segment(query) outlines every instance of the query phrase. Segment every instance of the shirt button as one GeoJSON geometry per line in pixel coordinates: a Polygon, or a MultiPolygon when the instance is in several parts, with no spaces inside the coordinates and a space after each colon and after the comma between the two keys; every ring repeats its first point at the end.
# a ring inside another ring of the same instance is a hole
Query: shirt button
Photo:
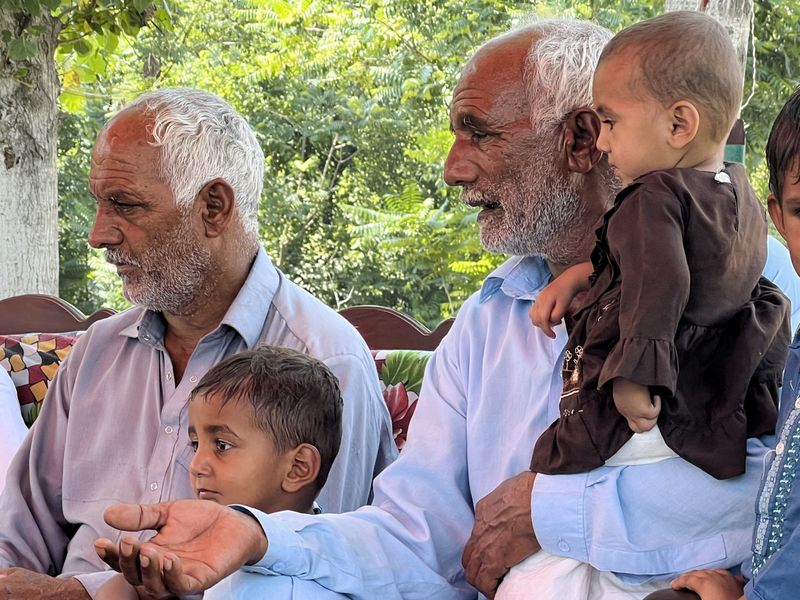
{"type": "Polygon", "coordinates": [[[171,434],[174,430],[172,426],[166,426],[164,430],[166,434],[171,434]]]}
{"type": "Polygon", "coordinates": [[[171,372],[168,372],[166,378],[167,376],[167,380],[171,381],[173,376],[171,372]]]}
{"type": "Polygon", "coordinates": [[[775,451],[777,455],[782,455],[783,451],[784,453],[785,445],[782,441],[777,444],[775,451]]]}
{"type": "Polygon", "coordinates": [[[557,545],[558,549],[563,552],[567,552],[570,550],[570,546],[565,540],[561,539],[559,539],[557,545]]]}
{"type": "Polygon", "coordinates": [[[796,399],[795,403],[795,407],[796,409],[800,409],[800,397],[796,399]]]}
{"type": "Polygon", "coordinates": [[[196,383],[198,380],[199,379],[195,376],[191,376],[189,379],[190,382],[192,383],[196,383]]]}
{"type": "Polygon", "coordinates": [[[154,482],[150,484],[150,487],[151,491],[156,491],[158,488],[158,484],[155,482],[154,482]]]}

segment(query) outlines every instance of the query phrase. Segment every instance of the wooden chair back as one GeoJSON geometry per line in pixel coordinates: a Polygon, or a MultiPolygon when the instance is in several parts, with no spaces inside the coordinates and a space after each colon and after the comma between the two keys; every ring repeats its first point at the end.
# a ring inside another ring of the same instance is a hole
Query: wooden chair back
{"type": "MultiPolygon", "coordinates": [[[[413,318],[395,309],[373,305],[364,305],[341,309],[340,314],[353,324],[364,338],[370,349],[377,350],[404,349],[419,350],[434,350],[451,326],[454,319],[445,320],[432,331],[413,318]]],[[[87,316],[74,306],[58,297],[40,294],[27,294],[0,300],[0,334],[20,334],[37,332],[56,333],[84,330],[98,320],[114,314],[113,309],[103,308],[87,316]]]]}

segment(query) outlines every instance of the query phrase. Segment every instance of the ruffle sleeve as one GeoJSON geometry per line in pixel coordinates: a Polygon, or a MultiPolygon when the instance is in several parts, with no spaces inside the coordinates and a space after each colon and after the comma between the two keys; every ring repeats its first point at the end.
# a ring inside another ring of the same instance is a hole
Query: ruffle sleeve
{"type": "Polygon", "coordinates": [[[617,377],[621,377],[641,385],[665,388],[671,396],[675,393],[678,373],[678,357],[676,347],[672,340],[655,339],[638,337],[630,337],[619,340],[606,358],[603,365],[598,382],[598,390],[617,377]]]}

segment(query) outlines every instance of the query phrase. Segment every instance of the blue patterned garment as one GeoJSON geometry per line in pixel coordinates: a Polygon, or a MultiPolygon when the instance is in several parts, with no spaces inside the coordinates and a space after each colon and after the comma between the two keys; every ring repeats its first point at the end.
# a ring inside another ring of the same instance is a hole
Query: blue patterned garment
{"type": "Polygon", "coordinates": [[[784,378],[775,450],[766,458],[764,475],[756,506],[756,524],[753,543],[752,578],[745,588],[746,600],[781,600],[797,597],[800,578],[800,486],[798,482],[798,467],[800,463],[800,335],[796,335],[791,345],[784,378]]]}

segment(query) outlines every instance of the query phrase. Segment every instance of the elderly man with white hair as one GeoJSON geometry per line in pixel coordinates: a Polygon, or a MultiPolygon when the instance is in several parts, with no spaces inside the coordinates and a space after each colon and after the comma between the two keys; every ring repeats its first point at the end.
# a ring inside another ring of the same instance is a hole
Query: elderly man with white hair
{"type": "Polygon", "coordinates": [[[102,249],[121,277],[125,294],[135,307],[94,324],[80,339],[54,380],[32,434],[26,439],[10,467],[7,487],[0,499],[0,569],[0,587],[10,598],[90,599],[110,574],[93,549],[95,538],[114,534],[102,520],[105,507],[119,501],[151,502],[194,497],[188,470],[193,451],[187,435],[187,401],[191,390],[209,368],[227,356],[263,343],[293,348],[322,360],[340,380],[344,402],[342,447],[317,502],[329,513],[353,509],[368,501],[373,477],[396,457],[388,412],[382,399],[374,364],[363,340],[346,320],[289,280],[272,263],[259,243],[257,213],[262,188],[264,156],[250,127],[234,109],[212,94],[188,88],[146,93],[116,115],[100,133],[91,156],[90,189],[98,206],[89,244],[102,249]]]}

